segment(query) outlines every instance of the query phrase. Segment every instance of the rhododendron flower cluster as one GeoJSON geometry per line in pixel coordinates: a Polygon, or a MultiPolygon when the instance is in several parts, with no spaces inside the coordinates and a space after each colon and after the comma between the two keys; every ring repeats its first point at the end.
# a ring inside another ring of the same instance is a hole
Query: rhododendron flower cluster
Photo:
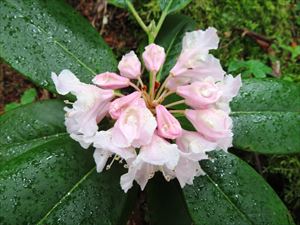
{"type": "Polygon", "coordinates": [[[217,49],[219,40],[216,30],[208,27],[205,31],[201,30],[186,33],[183,39],[182,50],[176,63],[163,83],[157,82],[157,77],[164,64],[166,57],[165,49],[155,44],[148,45],[142,55],[143,65],[136,54],[132,51],[122,57],[118,65],[119,73],[107,72],[97,75],[92,79],[93,84],[82,83],[70,70],[63,70],[58,76],[52,72],[52,77],[58,93],[64,95],[70,93],[76,96],[77,100],[73,103],[71,108],[66,107],[65,125],[72,138],[80,143],[83,148],[95,147],[94,155],[97,171],[101,172],[105,167],[109,169],[114,161],[124,162],[129,171],[121,176],[121,187],[126,192],[132,187],[134,179],[143,190],[148,181],[158,170],[162,173],[167,181],[176,177],[182,187],[193,182],[194,177],[204,174],[198,161],[209,158],[206,153],[213,150],[227,150],[232,144],[232,121],[229,115],[230,111],[229,103],[238,92],[241,86],[241,76],[233,77],[225,73],[220,64],[219,60],[208,52],[213,49],[217,49]],[[112,126],[109,130],[99,130],[98,125],[106,117],[113,121],[112,126]],[[185,116],[194,129],[185,130],[180,121],[185,116]],[[175,95],[177,100],[172,101],[175,95]]]}

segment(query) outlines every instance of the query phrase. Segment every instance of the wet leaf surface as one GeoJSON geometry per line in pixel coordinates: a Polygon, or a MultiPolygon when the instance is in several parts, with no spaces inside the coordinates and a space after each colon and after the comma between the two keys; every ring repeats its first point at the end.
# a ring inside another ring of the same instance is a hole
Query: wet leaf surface
{"type": "Polygon", "coordinates": [[[210,154],[211,160],[204,160],[200,162],[202,168],[208,175],[197,177],[194,181],[194,185],[187,185],[183,190],[189,212],[193,220],[195,225],[210,224],[221,225],[230,224],[255,224],[259,225],[263,224],[274,225],[294,224],[292,219],[287,209],[276,194],[260,175],[255,172],[249,165],[230,153],[226,153],[222,151],[215,151],[210,154]]]}
{"type": "Polygon", "coordinates": [[[69,134],[65,133],[63,103],[56,100],[50,100],[27,105],[8,112],[0,117],[1,134],[0,159],[0,224],[32,224],[36,223],[43,224],[79,223],[92,224],[125,224],[133,206],[136,195],[135,187],[127,195],[121,190],[119,182],[120,177],[125,171],[121,166],[115,165],[114,168],[97,175],[91,149],[86,150],[81,148],[79,144],[69,138],[69,134]],[[32,118],[33,113],[38,116],[32,118]]]}
{"type": "Polygon", "coordinates": [[[102,72],[115,70],[116,66],[116,61],[111,51],[100,36],[88,22],[80,16],[68,5],[62,1],[57,0],[49,1],[46,0],[38,1],[31,0],[27,1],[5,0],[0,2],[0,17],[1,21],[0,26],[0,57],[14,68],[36,84],[51,91],[55,91],[53,83],[50,76],[52,71],[58,73],[64,69],[69,69],[78,76],[81,81],[90,83],[94,75],[102,72]]]}

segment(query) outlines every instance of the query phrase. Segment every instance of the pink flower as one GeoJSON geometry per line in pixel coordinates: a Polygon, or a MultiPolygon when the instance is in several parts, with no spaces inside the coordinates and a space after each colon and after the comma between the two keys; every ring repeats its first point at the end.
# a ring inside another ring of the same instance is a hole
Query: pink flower
{"type": "Polygon", "coordinates": [[[132,105],[138,105],[145,106],[145,104],[143,100],[141,98],[141,93],[137,91],[123,97],[118,98],[111,103],[109,107],[109,113],[113,119],[118,119],[122,112],[128,107],[132,105]]]}
{"type": "Polygon", "coordinates": [[[219,87],[211,80],[205,80],[207,81],[199,82],[193,82],[192,84],[184,86],[179,86],[176,91],[178,95],[184,98],[185,98],[185,103],[190,106],[197,109],[206,108],[211,105],[217,102],[220,97],[221,97],[222,93],[219,87]]]}
{"type": "Polygon", "coordinates": [[[168,78],[170,79],[167,82],[166,87],[170,90],[174,92],[175,92],[178,87],[181,86],[188,84],[191,82],[191,78],[187,77],[179,76],[175,77],[168,78]]]}
{"type": "Polygon", "coordinates": [[[181,151],[182,155],[191,160],[197,161],[201,160],[206,159],[208,158],[206,154],[206,152],[211,151],[217,149],[217,144],[216,142],[212,142],[206,139],[200,134],[197,132],[183,130],[182,134],[183,135],[176,139],[176,143],[181,151]]]}
{"type": "Polygon", "coordinates": [[[150,110],[145,107],[137,106],[130,106],[123,111],[112,129],[113,140],[116,146],[123,148],[131,146],[135,147],[139,147],[143,145],[147,145],[151,140],[157,125],[155,118],[150,111],[150,110]]]}
{"type": "Polygon", "coordinates": [[[182,49],[181,53],[177,62],[170,72],[175,76],[185,73],[189,69],[194,69],[200,65],[206,60],[208,56],[209,50],[213,49],[217,49],[219,40],[216,29],[210,27],[204,31],[200,30],[186,33],[183,39],[182,49]]]}
{"type": "Polygon", "coordinates": [[[159,85],[155,81],[156,73],[162,68],[166,57],[164,49],[156,44],[147,45],[142,56],[146,69],[150,71],[149,86],[147,87],[140,78],[141,74],[141,63],[136,54],[132,51],[123,56],[118,66],[121,76],[115,73],[107,72],[98,75],[92,80],[95,85],[81,83],[69,70],[63,70],[59,76],[53,73],[52,78],[59,93],[64,95],[70,92],[78,98],[71,108],[65,108],[66,113],[65,122],[67,129],[73,139],[80,143],[82,147],[87,148],[92,144],[95,148],[94,155],[98,173],[103,171],[109,157],[113,157],[106,169],[109,169],[114,161],[126,162],[129,171],[121,177],[121,187],[126,192],[132,187],[134,179],[143,190],[149,180],[153,177],[156,171],[161,171],[167,181],[176,177],[182,188],[187,184],[192,184],[195,177],[205,174],[198,162],[208,158],[207,152],[221,149],[225,151],[232,146],[232,121],[229,116],[230,110],[230,102],[237,94],[242,84],[240,76],[234,77],[226,74],[221,65],[219,60],[208,52],[212,49],[217,49],[219,41],[216,30],[212,27],[204,31],[200,30],[186,33],[182,42],[182,50],[177,61],[166,80],[159,85]],[[175,118],[174,114],[186,117],[197,131],[189,131],[183,130],[179,121],[175,118]],[[98,124],[108,113],[113,121],[106,125],[113,124],[108,130],[98,131],[98,124]],[[137,91],[127,94],[128,90],[116,91],[114,90],[132,86],[137,91]],[[139,79],[131,82],[130,79],[139,79]],[[189,107],[193,109],[185,109],[189,107]]]}
{"type": "Polygon", "coordinates": [[[74,106],[71,108],[65,107],[66,115],[65,119],[65,123],[67,130],[71,137],[79,142],[83,148],[87,148],[91,143],[91,137],[97,132],[98,128],[98,124],[104,117],[107,114],[110,100],[113,98],[114,94],[112,90],[104,90],[92,85],[81,83],[77,77],[74,74],[68,70],[63,70],[58,76],[54,73],[52,73],[52,79],[55,85],[58,92],[59,93],[64,95],[70,92],[76,96],[77,100],[72,104],[74,106]]]}
{"type": "Polygon", "coordinates": [[[232,138],[232,134],[231,130],[232,126],[232,121],[228,114],[221,110],[210,108],[211,109],[195,110],[187,110],[186,109],[185,114],[187,118],[193,125],[198,132],[210,140],[215,141],[222,141],[223,144],[224,138],[227,140],[232,138]]]}
{"type": "Polygon", "coordinates": [[[146,145],[143,145],[138,155],[134,161],[130,162],[129,167],[129,171],[121,177],[121,187],[126,193],[132,186],[133,181],[136,180],[140,186],[143,191],[149,179],[151,179],[156,171],[161,171],[167,180],[173,178],[171,174],[173,173],[172,170],[174,170],[178,162],[179,158],[179,150],[175,144],[171,144],[158,136],[154,134],[150,143],[146,145]]]}
{"type": "Polygon", "coordinates": [[[141,74],[141,64],[138,58],[134,52],[132,51],[130,51],[130,52],[123,56],[121,60],[118,65],[118,69],[119,69],[121,75],[130,79],[137,79],[141,74]]]}
{"type": "Polygon", "coordinates": [[[112,129],[109,129],[111,130],[97,132],[93,139],[93,146],[96,148],[94,153],[94,157],[97,167],[97,172],[101,172],[106,164],[107,160],[111,155],[116,154],[122,158],[126,160],[136,157],[136,153],[134,147],[122,148],[116,146],[112,139],[112,129]]]}
{"type": "Polygon", "coordinates": [[[180,150],[180,158],[178,163],[175,169],[174,174],[183,188],[187,184],[193,184],[194,177],[205,174],[201,168],[198,161],[209,158],[207,157],[206,152],[214,150],[217,148],[217,143],[208,141],[202,136],[198,132],[194,132],[188,131],[183,130],[182,135],[176,141],[177,146],[180,150]]]}
{"type": "Polygon", "coordinates": [[[165,60],[166,55],[165,54],[164,48],[163,48],[153,43],[145,47],[145,50],[142,55],[145,65],[148,71],[153,71],[158,72],[163,64],[165,60]]]}
{"type": "Polygon", "coordinates": [[[238,94],[239,90],[242,85],[242,83],[240,75],[236,76],[235,78],[231,75],[227,75],[223,81],[219,83],[218,84],[222,90],[222,95],[218,102],[217,103],[217,107],[228,113],[230,112],[230,106],[229,104],[232,99],[238,94]]]}
{"type": "Polygon", "coordinates": [[[170,139],[175,139],[182,135],[182,129],[180,124],[176,118],[163,106],[162,105],[158,105],[157,107],[156,105],[156,116],[158,127],[158,135],[160,135],[162,137],[170,139]]]}
{"type": "Polygon", "coordinates": [[[175,91],[178,86],[186,85],[196,81],[202,81],[208,78],[212,79],[216,82],[218,81],[222,81],[224,78],[225,72],[222,67],[218,59],[217,59],[213,56],[209,54],[204,61],[199,61],[197,67],[193,68],[189,68],[182,71],[184,72],[178,74],[170,79],[167,85],[167,86],[170,90],[175,91]]]}
{"type": "Polygon", "coordinates": [[[92,81],[95,84],[101,88],[108,89],[117,89],[124,88],[129,86],[130,81],[128,78],[120,76],[118,74],[110,72],[104,72],[106,73],[102,73],[96,76],[95,77],[92,81]]]}

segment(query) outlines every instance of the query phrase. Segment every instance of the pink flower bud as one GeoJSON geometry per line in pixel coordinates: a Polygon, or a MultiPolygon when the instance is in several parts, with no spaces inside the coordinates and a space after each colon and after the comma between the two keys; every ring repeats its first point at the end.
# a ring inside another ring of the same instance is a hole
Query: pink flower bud
{"type": "Polygon", "coordinates": [[[141,93],[137,91],[123,97],[118,98],[111,103],[109,109],[109,113],[113,119],[117,119],[126,108],[132,105],[138,105],[142,106],[143,103],[145,105],[141,98],[141,93]]]}
{"type": "Polygon", "coordinates": [[[144,61],[145,67],[146,67],[148,71],[155,71],[155,72],[159,71],[165,60],[166,55],[164,49],[164,48],[152,43],[152,44],[149,45],[145,47],[145,50],[142,55],[144,61]]]}
{"type": "Polygon", "coordinates": [[[92,81],[93,83],[102,88],[107,89],[118,89],[126,87],[130,86],[129,85],[130,80],[128,78],[120,76],[118,74],[110,72],[106,72],[95,76],[95,77],[92,81]]]}
{"type": "Polygon", "coordinates": [[[197,109],[202,108],[206,108],[210,105],[217,102],[220,97],[222,93],[218,86],[212,81],[206,81],[208,82],[203,81],[205,82],[194,82],[190,85],[183,86],[179,86],[177,89],[177,94],[184,98],[185,98],[185,103],[190,106],[197,109]]]}
{"type": "Polygon", "coordinates": [[[124,55],[118,65],[118,69],[119,69],[121,75],[130,79],[137,79],[141,74],[141,64],[136,54],[132,51],[130,51],[130,52],[124,55]]]}
{"type": "Polygon", "coordinates": [[[182,129],[180,124],[176,118],[163,106],[162,105],[158,105],[157,107],[156,105],[156,115],[158,126],[158,134],[162,137],[170,139],[175,139],[182,135],[182,129]]]}
{"type": "Polygon", "coordinates": [[[218,139],[220,139],[231,136],[232,121],[228,114],[221,110],[219,110],[211,108],[212,109],[196,110],[188,110],[190,109],[185,110],[185,114],[187,118],[193,125],[198,132],[207,138],[213,141],[218,141],[218,139]]]}

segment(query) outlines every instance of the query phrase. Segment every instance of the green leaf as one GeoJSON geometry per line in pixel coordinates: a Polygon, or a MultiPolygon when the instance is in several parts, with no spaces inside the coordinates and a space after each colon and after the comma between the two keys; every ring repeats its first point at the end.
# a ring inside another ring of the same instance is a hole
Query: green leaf
{"type": "MultiPolygon", "coordinates": [[[[108,3],[120,8],[127,8],[126,0],[112,0],[107,0],[108,3]]],[[[133,0],[127,0],[128,1],[133,2],[133,0]]]]}
{"type": "Polygon", "coordinates": [[[240,60],[234,60],[230,62],[228,68],[228,72],[240,72],[244,78],[249,77],[252,75],[257,78],[265,78],[267,75],[268,74],[272,73],[272,69],[260,61],[258,60],[250,60],[246,61],[240,60]]]}
{"type": "Polygon", "coordinates": [[[272,79],[266,79],[264,80],[258,79],[243,80],[243,85],[238,96],[235,97],[231,105],[233,122],[234,122],[233,130],[234,136],[233,144],[236,148],[267,154],[277,154],[300,153],[300,140],[299,136],[300,132],[300,86],[290,82],[272,79]]]}
{"type": "Polygon", "coordinates": [[[157,81],[163,80],[168,75],[170,70],[174,66],[181,51],[182,47],[182,40],[186,32],[190,31],[195,29],[196,25],[194,21],[189,17],[182,15],[176,14],[178,15],[173,15],[167,16],[165,21],[156,39],[156,44],[157,44],[165,48],[166,54],[166,61],[157,77],[157,81]]]}
{"type": "Polygon", "coordinates": [[[116,68],[116,61],[110,49],[104,42],[97,32],[88,22],[63,1],[58,0],[44,1],[30,0],[26,1],[10,0],[0,1],[0,17],[1,21],[0,26],[0,57],[14,68],[36,84],[52,91],[55,91],[54,85],[51,79],[51,72],[59,73],[62,69],[70,69],[81,81],[89,83],[95,74],[106,71],[114,71],[116,68]]]}
{"type": "Polygon", "coordinates": [[[177,180],[172,180],[167,183],[161,174],[156,174],[154,178],[150,180],[146,187],[147,200],[149,217],[151,225],[167,225],[165,224],[179,225],[192,224],[192,221],[188,213],[182,191],[179,185],[177,180]]]}
{"type": "Polygon", "coordinates": [[[215,151],[210,154],[211,160],[204,160],[200,162],[201,166],[207,175],[198,177],[194,181],[194,185],[187,185],[183,190],[189,212],[193,220],[195,225],[213,224],[217,225],[236,224],[253,224],[262,225],[260,224],[277,225],[294,224],[292,219],[287,209],[276,194],[260,175],[255,172],[250,166],[232,154],[221,151],[215,151]]]}
{"type": "Polygon", "coordinates": [[[22,104],[20,104],[16,102],[11,102],[13,103],[9,103],[5,105],[4,111],[7,112],[16,108],[20,106],[22,104]]]}
{"type": "Polygon", "coordinates": [[[71,140],[65,130],[64,122],[63,102],[56,101],[47,101],[30,104],[7,113],[0,117],[0,206],[0,224],[71,224],[75,222],[82,224],[126,224],[127,218],[132,208],[136,193],[136,188],[127,194],[121,190],[119,182],[120,176],[125,171],[119,166],[100,174],[96,173],[91,150],[83,150],[76,141],[71,140]]]}
{"type": "Polygon", "coordinates": [[[21,97],[20,101],[22,105],[34,102],[34,100],[35,100],[37,96],[37,92],[35,88],[29,88],[31,89],[26,90],[21,97]]]}
{"type": "Polygon", "coordinates": [[[171,4],[168,9],[168,13],[174,13],[182,9],[188,5],[192,0],[158,0],[159,2],[160,7],[162,11],[166,9],[166,6],[167,8],[169,4],[171,4]],[[172,3],[169,2],[172,1],[172,3]]]}

